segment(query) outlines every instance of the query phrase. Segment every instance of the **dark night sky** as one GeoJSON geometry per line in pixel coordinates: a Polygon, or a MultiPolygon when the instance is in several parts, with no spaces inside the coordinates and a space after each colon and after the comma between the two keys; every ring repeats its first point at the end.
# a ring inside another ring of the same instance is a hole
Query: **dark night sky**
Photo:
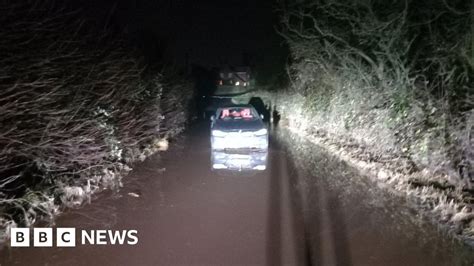
{"type": "Polygon", "coordinates": [[[93,4],[87,3],[99,16],[103,16],[116,4],[116,11],[113,21],[123,28],[127,27],[128,31],[137,34],[147,42],[158,39],[166,41],[165,55],[168,60],[172,60],[181,66],[185,61],[185,53],[189,53],[191,62],[206,65],[216,65],[220,63],[241,64],[243,53],[248,53],[254,61],[272,61],[272,54],[278,53],[281,41],[274,31],[273,0],[228,0],[224,1],[212,0],[187,1],[183,0],[140,0],[136,1],[114,0],[109,0],[93,4]]]}

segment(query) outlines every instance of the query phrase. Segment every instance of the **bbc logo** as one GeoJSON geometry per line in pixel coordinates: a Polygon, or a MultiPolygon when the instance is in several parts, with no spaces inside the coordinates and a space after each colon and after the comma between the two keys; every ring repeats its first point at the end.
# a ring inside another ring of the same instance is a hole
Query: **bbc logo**
{"type": "MultiPolygon", "coordinates": [[[[54,237],[52,228],[33,228],[33,247],[53,247],[53,239],[54,237]]],[[[56,228],[56,247],[76,247],[76,228],[56,228]]],[[[11,241],[10,243],[12,247],[30,247],[30,228],[11,228],[11,241]]]]}

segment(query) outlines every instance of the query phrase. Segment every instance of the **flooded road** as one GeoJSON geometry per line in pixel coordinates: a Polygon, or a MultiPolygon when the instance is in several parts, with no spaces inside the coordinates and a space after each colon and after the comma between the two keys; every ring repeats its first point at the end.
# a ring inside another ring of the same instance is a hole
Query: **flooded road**
{"type": "Polygon", "coordinates": [[[249,156],[240,154],[227,155],[212,154],[209,147],[209,132],[204,124],[192,129],[167,152],[154,157],[135,167],[134,171],[124,179],[124,188],[119,192],[103,192],[89,205],[65,213],[57,219],[56,227],[74,227],[78,230],[112,229],[117,230],[138,230],[138,245],[78,245],[73,248],[6,248],[2,250],[1,265],[270,265],[473,265],[472,251],[450,240],[432,225],[425,222],[401,199],[387,194],[366,178],[360,177],[355,170],[325,153],[319,148],[300,139],[293,139],[284,132],[274,132],[268,153],[260,153],[249,156]],[[242,165],[254,169],[245,172],[242,165]],[[233,171],[222,169],[226,167],[235,167],[233,171]]]}

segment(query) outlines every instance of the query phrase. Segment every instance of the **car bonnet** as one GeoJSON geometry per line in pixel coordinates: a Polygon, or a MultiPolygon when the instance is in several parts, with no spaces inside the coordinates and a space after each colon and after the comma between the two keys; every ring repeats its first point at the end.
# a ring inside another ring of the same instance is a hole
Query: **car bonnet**
{"type": "Polygon", "coordinates": [[[226,120],[218,119],[215,123],[213,127],[214,130],[229,131],[240,131],[238,130],[247,131],[256,131],[261,129],[265,127],[262,121],[258,119],[252,120],[226,120]]]}

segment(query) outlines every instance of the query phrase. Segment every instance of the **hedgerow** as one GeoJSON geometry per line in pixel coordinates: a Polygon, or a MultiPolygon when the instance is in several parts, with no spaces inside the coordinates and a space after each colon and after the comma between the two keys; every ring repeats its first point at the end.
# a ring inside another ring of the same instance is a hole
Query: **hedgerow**
{"type": "Polygon", "coordinates": [[[2,227],[32,224],[39,219],[50,219],[64,206],[74,207],[88,200],[93,193],[104,188],[118,188],[121,184],[121,177],[129,171],[133,163],[141,160],[166,146],[167,140],[182,131],[186,123],[188,106],[192,98],[191,84],[183,78],[171,80],[162,73],[151,72],[122,36],[108,34],[102,30],[95,30],[78,11],[71,11],[51,1],[24,1],[20,3],[13,1],[0,1],[0,10],[0,126],[0,223],[2,227]]]}
{"type": "MultiPolygon", "coordinates": [[[[439,189],[453,191],[447,196],[434,197],[433,204],[447,204],[454,201],[458,209],[451,212],[451,216],[443,219],[450,220],[454,214],[462,210],[469,215],[473,196],[474,166],[473,128],[474,124],[474,51],[473,4],[468,1],[427,0],[423,1],[370,1],[311,0],[282,3],[279,9],[281,20],[280,34],[286,41],[292,55],[287,67],[289,88],[272,93],[276,109],[293,128],[313,135],[328,136],[344,145],[360,150],[359,156],[365,160],[393,164],[399,172],[407,174],[420,173],[415,180],[407,178],[406,182],[420,186],[434,186],[439,189]]],[[[474,215],[468,216],[463,223],[469,223],[474,215]]]]}

